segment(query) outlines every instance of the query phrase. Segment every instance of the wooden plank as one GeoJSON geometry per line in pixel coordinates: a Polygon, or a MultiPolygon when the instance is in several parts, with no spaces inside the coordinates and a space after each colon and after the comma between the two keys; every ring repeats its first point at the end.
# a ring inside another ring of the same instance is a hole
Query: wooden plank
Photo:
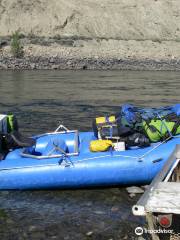
{"type": "Polygon", "coordinates": [[[180,214],[180,183],[176,182],[161,182],[156,185],[156,187],[151,192],[149,198],[145,207],[145,210],[148,212],[152,212],[171,213],[180,214]]]}
{"type": "Polygon", "coordinates": [[[144,194],[141,197],[138,201],[136,205],[133,206],[132,210],[134,215],[138,215],[141,216],[146,215],[146,212],[145,207],[152,191],[156,186],[159,182],[163,181],[167,174],[170,170],[172,166],[173,163],[176,162],[177,158],[177,155],[179,159],[180,145],[179,143],[169,157],[167,161],[161,170],[156,176],[148,187],[144,194]]]}
{"type": "Polygon", "coordinates": [[[180,183],[176,182],[162,182],[158,183],[158,184],[155,190],[156,191],[162,192],[161,191],[168,193],[176,193],[174,194],[179,193],[180,195],[180,183]]]}

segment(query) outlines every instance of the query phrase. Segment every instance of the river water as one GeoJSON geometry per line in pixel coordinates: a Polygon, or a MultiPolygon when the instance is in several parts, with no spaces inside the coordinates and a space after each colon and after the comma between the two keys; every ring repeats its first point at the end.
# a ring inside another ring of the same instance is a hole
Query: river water
{"type": "MultiPolygon", "coordinates": [[[[179,72],[165,72],[103,71],[21,71],[17,72],[11,71],[0,71],[0,113],[6,113],[11,112],[17,115],[21,132],[28,136],[34,134],[52,131],[61,123],[71,129],[90,130],[92,120],[95,116],[114,113],[118,110],[120,105],[126,102],[132,103],[141,106],[162,106],[180,102],[180,76],[179,72]]],[[[132,199],[128,196],[124,188],[117,187],[117,188],[73,190],[39,191],[14,191],[10,192],[6,191],[0,193],[0,240],[43,239],[62,239],[66,240],[77,239],[101,239],[105,240],[128,239],[136,239],[134,232],[135,227],[144,225],[144,220],[133,216],[131,212],[131,206],[137,201],[138,196],[132,199]]]]}

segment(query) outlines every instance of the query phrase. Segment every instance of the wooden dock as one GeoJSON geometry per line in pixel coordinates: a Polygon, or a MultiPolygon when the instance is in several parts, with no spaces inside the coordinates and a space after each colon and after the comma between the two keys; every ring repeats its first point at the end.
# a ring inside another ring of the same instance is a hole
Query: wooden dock
{"type": "Polygon", "coordinates": [[[145,211],[148,212],[169,213],[180,214],[180,183],[176,182],[161,182],[157,184],[156,188],[152,190],[150,195],[148,199],[145,207],[145,211]]]}
{"type": "MultiPolygon", "coordinates": [[[[132,210],[134,215],[145,216],[147,220],[149,229],[154,230],[156,229],[155,219],[157,219],[158,214],[167,214],[176,215],[180,214],[180,145],[177,145],[175,149],[171,155],[162,169],[153,180],[139,200],[136,205],[133,206],[132,210]]],[[[158,234],[152,233],[152,240],[159,240],[158,234]]]]}

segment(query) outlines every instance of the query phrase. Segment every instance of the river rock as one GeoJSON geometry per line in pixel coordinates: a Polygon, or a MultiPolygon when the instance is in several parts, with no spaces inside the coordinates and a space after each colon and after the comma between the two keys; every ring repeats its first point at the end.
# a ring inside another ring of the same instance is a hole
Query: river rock
{"type": "Polygon", "coordinates": [[[90,236],[94,233],[91,231],[90,231],[86,233],[86,236],[90,236]]]}
{"type": "Polygon", "coordinates": [[[134,193],[130,193],[129,196],[131,198],[133,198],[137,195],[134,193]]]}
{"type": "Polygon", "coordinates": [[[119,207],[115,206],[114,205],[111,209],[111,212],[118,212],[119,211],[119,207]]]}
{"type": "Polygon", "coordinates": [[[0,40],[0,48],[4,47],[8,45],[8,42],[5,40],[0,40]]]}
{"type": "Polygon", "coordinates": [[[102,211],[94,211],[95,214],[102,215],[106,213],[102,211]]]}
{"type": "Polygon", "coordinates": [[[137,240],[147,240],[141,236],[139,236],[137,240]]]}
{"type": "Polygon", "coordinates": [[[30,66],[31,69],[35,69],[36,68],[36,64],[35,63],[31,63],[30,66]]]}
{"type": "Polygon", "coordinates": [[[140,187],[143,188],[144,190],[148,190],[146,189],[150,186],[148,185],[144,185],[140,187]]]}
{"type": "Polygon", "coordinates": [[[135,194],[139,194],[144,193],[144,190],[142,188],[135,186],[131,186],[133,187],[127,187],[126,189],[129,194],[133,194],[131,193],[135,194]]]}
{"type": "Polygon", "coordinates": [[[33,225],[32,224],[29,228],[29,230],[30,232],[38,230],[37,229],[37,227],[33,225]]]}

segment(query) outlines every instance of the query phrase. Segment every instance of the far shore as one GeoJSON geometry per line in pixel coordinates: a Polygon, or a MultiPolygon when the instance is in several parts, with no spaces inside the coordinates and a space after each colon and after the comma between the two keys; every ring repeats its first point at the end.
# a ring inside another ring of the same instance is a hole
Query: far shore
{"type": "Polygon", "coordinates": [[[31,39],[25,38],[21,40],[24,52],[24,56],[20,58],[13,57],[11,53],[10,40],[5,40],[0,43],[0,69],[8,69],[12,70],[19,69],[29,69],[27,70],[42,69],[75,69],[110,70],[151,70],[180,71],[180,42],[174,41],[158,41],[146,40],[140,41],[135,40],[95,39],[37,39],[39,38],[31,39]]]}
{"type": "Polygon", "coordinates": [[[51,57],[53,56],[48,57],[44,57],[38,56],[40,57],[36,57],[14,58],[12,57],[0,58],[0,70],[40,70],[81,70],[79,69],[86,70],[145,70],[160,71],[158,70],[165,71],[180,71],[180,60],[168,60],[140,59],[119,59],[113,58],[109,59],[105,59],[97,58],[99,59],[91,58],[67,58],[51,57]]]}

